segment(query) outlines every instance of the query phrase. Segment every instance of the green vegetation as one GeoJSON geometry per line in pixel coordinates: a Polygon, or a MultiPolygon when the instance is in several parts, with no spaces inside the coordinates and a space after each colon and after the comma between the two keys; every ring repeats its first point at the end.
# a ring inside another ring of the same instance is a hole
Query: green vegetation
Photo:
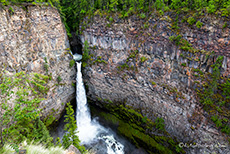
{"type": "Polygon", "coordinates": [[[127,63],[122,64],[121,66],[117,66],[118,70],[123,71],[125,69],[129,69],[129,67],[127,63]]]}
{"type": "Polygon", "coordinates": [[[156,128],[160,130],[164,130],[165,124],[164,125],[164,120],[161,118],[157,117],[156,122],[155,120],[156,126],[156,128]]]}
{"type": "Polygon", "coordinates": [[[98,56],[96,60],[92,62],[94,63],[92,64],[98,63],[102,63],[107,64],[108,62],[104,60],[103,61],[101,56],[98,56]]]}
{"type": "Polygon", "coordinates": [[[138,55],[139,51],[137,50],[133,51],[132,49],[129,54],[129,56],[126,60],[126,63],[122,64],[118,66],[117,67],[118,71],[122,71],[125,70],[130,71],[130,70],[134,71],[135,69],[136,73],[138,71],[137,67],[132,65],[130,67],[129,63],[132,62],[137,65],[137,60],[138,62],[139,53],[138,55]]]}
{"type": "MultiPolygon", "coordinates": [[[[184,153],[182,149],[178,147],[178,142],[175,142],[172,138],[168,137],[165,137],[167,133],[165,130],[165,126],[164,121],[163,119],[158,117],[155,121],[156,122],[153,122],[145,116],[142,115],[133,109],[128,107],[128,106],[125,107],[116,103],[114,103],[110,101],[110,103],[106,103],[102,105],[110,112],[104,112],[102,111],[98,112],[98,109],[91,108],[92,112],[93,112],[98,116],[103,117],[109,123],[113,122],[112,123],[117,126],[118,132],[123,135],[127,137],[130,141],[138,147],[143,147],[150,153],[154,152],[159,153],[165,154],[172,153],[184,153]],[[150,132],[153,131],[164,134],[163,136],[150,135],[148,132],[150,132]]],[[[103,101],[107,101],[109,100],[105,100],[103,101]]],[[[103,99],[98,98],[101,100],[103,99]]]]}
{"type": "Polygon", "coordinates": [[[182,37],[183,36],[179,35],[177,36],[170,36],[169,39],[170,41],[175,42],[176,45],[180,45],[182,43],[180,42],[182,37]]]}
{"type": "Polygon", "coordinates": [[[156,82],[152,81],[150,81],[152,85],[156,85],[156,82]]]}
{"type": "Polygon", "coordinates": [[[186,67],[186,63],[182,63],[181,66],[186,67]]]}
{"type": "MultiPolygon", "coordinates": [[[[198,52],[208,55],[210,54],[210,52],[203,50],[199,50],[192,47],[192,43],[191,45],[186,39],[182,38],[182,36],[180,35],[176,35],[178,36],[171,36],[170,35],[169,40],[173,42],[178,46],[179,46],[181,50],[186,51],[193,53],[197,53],[198,52]]],[[[182,55],[181,53],[180,56],[184,57],[183,53],[182,55]]]]}
{"type": "Polygon", "coordinates": [[[40,96],[36,94],[36,90],[33,89],[33,85],[31,85],[31,77],[23,72],[19,72],[21,73],[17,73],[12,77],[8,77],[4,75],[1,77],[0,84],[0,92],[1,98],[0,108],[1,112],[0,113],[0,150],[6,143],[11,143],[12,147],[18,152],[18,144],[25,140],[25,139],[30,142],[33,140],[35,142],[39,142],[46,145],[48,147],[52,145],[52,139],[49,135],[49,133],[43,122],[40,119],[40,111],[37,105],[43,100],[40,96]]]}
{"type": "Polygon", "coordinates": [[[57,78],[58,85],[62,80],[62,77],[61,79],[60,74],[57,78]]]}
{"type": "Polygon", "coordinates": [[[227,22],[225,22],[223,26],[223,28],[226,28],[227,26],[227,22]]]}
{"type": "Polygon", "coordinates": [[[197,29],[198,28],[201,28],[203,24],[202,22],[198,21],[196,24],[197,29]]]}
{"type": "MultiPolygon", "coordinates": [[[[230,115],[229,109],[228,109],[230,101],[230,81],[228,78],[226,79],[220,77],[220,69],[222,65],[223,60],[223,56],[219,56],[216,61],[214,65],[212,65],[213,70],[212,74],[208,74],[208,77],[206,77],[206,81],[202,86],[202,87],[199,91],[197,88],[197,93],[200,99],[200,102],[204,105],[204,109],[210,114],[211,118],[211,120],[215,123],[217,128],[221,129],[221,131],[229,135],[230,133],[229,119],[230,115]]],[[[197,72],[201,75],[203,75],[203,71],[202,74],[198,69],[193,71],[197,72]]]]}
{"type": "Polygon", "coordinates": [[[113,22],[113,18],[111,16],[109,19],[110,22],[113,22]]]}
{"type": "Polygon", "coordinates": [[[43,66],[45,71],[46,71],[46,74],[48,74],[49,65],[48,64],[46,56],[44,59],[45,62],[43,66]]]}
{"type": "Polygon", "coordinates": [[[14,12],[13,8],[11,6],[9,9],[10,14],[13,14],[14,12]]]}
{"type": "Polygon", "coordinates": [[[45,120],[43,120],[45,125],[47,128],[55,121],[55,117],[53,116],[54,112],[52,112],[52,114],[51,112],[49,116],[48,114],[48,116],[43,119],[45,120]]]}
{"type": "Polygon", "coordinates": [[[75,63],[74,59],[72,59],[69,63],[69,67],[72,68],[73,67],[75,63]]]}
{"type": "Polygon", "coordinates": [[[189,17],[187,21],[190,25],[193,25],[196,21],[193,17],[189,17]]]}
{"type": "Polygon", "coordinates": [[[48,71],[49,65],[46,63],[44,63],[44,69],[47,73],[48,71]]]}
{"type": "MultiPolygon", "coordinates": [[[[39,87],[45,86],[49,80],[49,77],[41,74],[35,73],[29,75],[24,72],[20,72],[10,77],[9,77],[1,73],[0,80],[0,134],[0,153],[6,153],[10,151],[15,152],[19,152],[19,144],[27,142],[28,144],[23,147],[30,154],[34,154],[36,150],[40,153],[43,151],[57,153],[64,150],[61,146],[67,149],[69,145],[72,144],[78,148],[83,152],[85,151],[84,147],[80,146],[75,130],[76,130],[76,122],[74,118],[72,106],[69,103],[67,106],[67,113],[65,122],[67,122],[65,130],[69,132],[63,141],[63,145],[59,144],[60,148],[56,147],[53,147],[53,138],[51,137],[47,128],[55,119],[55,118],[52,114],[44,119],[45,122],[41,121],[40,117],[41,115],[41,110],[39,107],[39,103],[44,99],[42,95],[45,89],[40,89],[39,87]],[[70,136],[71,140],[68,140],[70,136]]],[[[56,112],[54,109],[51,111],[56,112]]]]}
{"type": "Polygon", "coordinates": [[[43,94],[47,94],[47,93],[49,89],[49,87],[47,85],[49,80],[49,76],[41,75],[43,74],[33,73],[34,77],[31,78],[33,79],[29,82],[34,86],[34,89],[32,89],[33,93],[36,94],[40,93],[43,94]]]}
{"type": "MultiPolygon", "coordinates": [[[[61,154],[65,153],[65,149],[63,147],[55,146],[51,146],[47,148],[45,145],[38,143],[29,143],[29,144],[25,141],[23,141],[21,145],[23,148],[23,150],[26,150],[26,154],[39,154],[37,153],[42,154],[61,154]]],[[[15,153],[15,151],[10,144],[6,144],[0,151],[1,154],[11,154],[15,153]]],[[[22,150],[19,154],[23,153],[22,150]]]]}
{"type": "Polygon", "coordinates": [[[146,17],[145,13],[141,13],[140,16],[142,19],[146,18],[146,17]]]}
{"type": "MultiPolygon", "coordinates": [[[[87,23],[82,23],[83,19],[87,16],[92,17],[96,13],[100,14],[104,12],[110,13],[115,12],[119,12],[119,17],[124,18],[135,13],[139,14],[140,18],[145,19],[149,13],[155,10],[158,10],[159,14],[162,15],[167,11],[171,10],[180,13],[178,12],[185,11],[183,12],[193,11],[220,14],[227,17],[230,15],[230,0],[213,0],[209,1],[205,0],[206,1],[198,0],[188,0],[184,1],[174,0],[170,1],[166,0],[150,0],[146,1],[142,0],[102,0],[46,0],[10,0],[12,1],[4,0],[0,0],[3,5],[8,5],[16,3],[28,2],[37,5],[49,5],[57,7],[61,15],[67,31],[68,36],[71,37],[71,32],[75,32],[80,33],[79,28],[80,22],[87,26],[87,23]]],[[[196,22],[193,17],[189,17],[187,21],[190,25],[194,24],[196,22]]],[[[110,22],[114,21],[113,17],[108,18],[110,22]]],[[[10,9],[12,13],[14,12],[12,7],[12,9],[10,9]]],[[[84,30],[84,26],[82,27],[84,30]]]]}
{"type": "Polygon", "coordinates": [[[82,59],[82,66],[85,67],[87,66],[87,62],[89,58],[90,60],[89,49],[89,45],[87,41],[85,41],[84,44],[83,52],[82,59]]]}
{"type": "MultiPolygon", "coordinates": [[[[180,14],[180,12],[189,13],[182,20],[190,25],[196,24],[196,28],[200,28],[204,25],[193,12],[198,12],[198,14],[208,13],[228,17],[230,14],[230,0],[211,0],[207,1],[197,0],[189,0],[185,1],[173,0],[172,1],[164,0],[147,1],[141,0],[93,0],[37,0],[0,0],[0,4],[7,5],[18,3],[27,2],[37,5],[48,5],[57,7],[64,23],[69,37],[71,37],[71,32],[80,33],[79,26],[82,23],[81,31],[88,23],[82,20],[86,19],[86,15],[89,20],[93,15],[97,13],[102,16],[106,15],[110,23],[108,24],[109,28],[117,18],[109,14],[116,12],[119,18],[125,18],[133,14],[137,14],[140,19],[147,19],[152,15],[152,11],[156,11],[159,16],[163,16],[164,12],[171,11],[180,14]]],[[[41,140],[49,146],[51,141],[45,129],[53,121],[54,117],[50,116],[45,124],[39,119],[40,111],[36,108],[38,103],[42,100],[41,96],[47,93],[49,89],[48,84],[47,76],[43,76],[35,73],[33,77],[29,77],[25,74],[17,74],[11,78],[2,76],[0,82],[0,91],[2,96],[6,96],[6,98],[2,97],[0,109],[4,111],[0,113],[0,124],[1,138],[0,147],[2,147],[7,143],[15,143],[14,148],[18,149],[16,145],[24,139],[29,139],[41,140]],[[16,96],[15,105],[11,111],[8,102],[14,93],[16,96]],[[15,123],[9,123],[12,119],[8,118],[13,116],[15,123]],[[18,91],[13,91],[12,87],[18,87],[18,91]],[[46,134],[39,135],[41,130],[46,134]],[[28,97],[33,93],[34,97],[28,97]],[[45,140],[42,136],[45,136],[45,140]]],[[[208,75],[207,80],[197,92],[204,107],[206,111],[208,111],[212,117],[211,119],[222,132],[230,133],[229,121],[230,85],[230,80],[225,78],[220,79],[220,69],[223,58],[219,57],[213,66],[213,73],[208,75]]],[[[147,139],[151,143],[156,143],[146,136],[142,128],[140,121],[149,124],[148,119],[131,109],[118,108],[122,111],[128,111],[128,115],[123,116],[122,118],[128,117],[130,121],[138,121],[138,127],[132,124],[123,124],[119,130],[125,133],[131,138],[136,139],[140,136],[143,140],[147,139]],[[131,135],[123,128],[130,128],[131,135]],[[138,137],[134,133],[137,127],[138,129],[138,137]]],[[[191,44],[176,33],[177,34],[168,38],[182,49],[181,50],[194,53],[198,52],[207,53],[206,51],[201,51],[193,48],[191,44]]],[[[117,67],[120,71],[134,69],[136,66],[130,66],[130,60],[136,64],[138,60],[138,51],[133,51],[129,56],[124,64],[117,67]]],[[[86,41],[84,45],[82,63],[83,67],[88,66],[86,62],[90,59],[88,42],[86,41]]],[[[160,131],[164,130],[163,120],[159,119],[152,125],[160,131]]],[[[172,30],[179,30],[178,15],[172,25],[172,30]]],[[[196,76],[204,79],[204,73],[198,69],[194,69],[196,76]]],[[[45,57],[44,69],[48,76],[49,65],[45,57]]],[[[108,63],[102,59],[98,56],[95,62],[100,63],[108,63]]],[[[139,61],[143,63],[148,59],[142,56],[139,61]]],[[[10,14],[15,12],[13,7],[8,7],[10,14]]],[[[175,92],[179,96],[177,90],[168,88],[170,92],[175,92]]],[[[148,22],[143,25],[144,29],[149,27],[148,22]]],[[[57,82],[59,83],[63,80],[58,75],[57,82]]],[[[155,149],[165,152],[160,146],[155,149]]],[[[228,27],[227,22],[224,22],[223,28],[228,27]]],[[[74,61],[70,61],[70,68],[74,65],[74,61]]],[[[73,129],[70,130],[73,138],[73,129]]],[[[75,138],[73,142],[79,142],[75,138]]],[[[185,67],[186,63],[180,64],[185,67]]],[[[152,81],[152,85],[157,84],[152,81]]],[[[72,118],[70,122],[74,123],[72,118]]],[[[52,80],[52,76],[48,78],[52,80]]],[[[64,146],[69,146],[69,143],[64,146]]]]}
{"type": "Polygon", "coordinates": [[[72,144],[76,147],[82,152],[86,152],[85,147],[80,145],[80,141],[77,135],[75,134],[77,134],[76,129],[77,131],[76,119],[75,121],[74,111],[72,105],[69,103],[67,103],[67,105],[66,109],[67,115],[65,115],[65,119],[64,122],[68,122],[65,126],[65,130],[69,132],[64,134],[66,135],[63,136],[63,143],[62,143],[64,148],[67,148],[72,144]]]}
{"type": "Polygon", "coordinates": [[[144,63],[147,59],[147,58],[143,56],[142,58],[141,56],[141,62],[144,63]]]}

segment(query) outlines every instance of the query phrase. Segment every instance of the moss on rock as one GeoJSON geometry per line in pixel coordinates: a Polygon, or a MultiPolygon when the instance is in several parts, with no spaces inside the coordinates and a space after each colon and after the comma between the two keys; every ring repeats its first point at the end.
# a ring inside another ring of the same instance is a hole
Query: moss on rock
{"type": "Polygon", "coordinates": [[[176,153],[184,153],[184,151],[178,146],[178,142],[170,137],[169,133],[164,130],[166,129],[159,129],[159,124],[158,122],[154,122],[147,118],[142,115],[133,109],[129,107],[123,107],[125,106],[120,104],[114,103],[110,103],[113,101],[109,101],[105,100],[104,99],[105,103],[99,103],[104,106],[101,108],[106,109],[100,112],[97,111],[99,110],[94,108],[98,108],[93,101],[89,101],[93,107],[91,110],[94,114],[100,117],[106,121],[106,123],[108,123],[116,127],[118,133],[124,136],[130,140],[136,147],[143,147],[147,152],[152,154],[157,153],[165,154],[176,153]],[[161,136],[155,135],[149,132],[153,131],[151,130],[156,130],[156,132],[162,134],[161,136]]]}

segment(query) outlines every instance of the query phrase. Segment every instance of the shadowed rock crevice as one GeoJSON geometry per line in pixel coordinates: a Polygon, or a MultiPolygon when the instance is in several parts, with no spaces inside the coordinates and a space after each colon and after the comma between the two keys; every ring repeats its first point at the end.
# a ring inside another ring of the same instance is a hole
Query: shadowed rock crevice
{"type": "Polygon", "coordinates": [[[72,34],[72,37],[70,39],[70,45],[72,53],[75,54],[76,53],[82,55],[82,43],[80,37],[78,35],[77,36],[75,32],[70,33],[72,34]]]}

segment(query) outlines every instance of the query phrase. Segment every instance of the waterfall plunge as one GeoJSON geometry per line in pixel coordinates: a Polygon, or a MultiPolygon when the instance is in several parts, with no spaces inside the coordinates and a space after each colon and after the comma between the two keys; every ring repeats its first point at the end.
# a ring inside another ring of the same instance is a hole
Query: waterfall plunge
{"type": "Polygon", "coordinates": [[[78,134],[80,141],[81,139],[81,144],[89,144],[93,141],[98,140],[104,140],[107,146],[107,153],[110,154],[124,154],[124,146],[120,143],[114,139],[113,135],[110,134],[109,131],[100,125],[95,120],[91,121],[91,117],[89,109],[87,105],[87,102],[85,90],[82,77],[81,68],[81,63],[77,62],[77,88],[76,92],[77,98],[76,97],[77,103],[77,115],[76,115],[78,130],[78,134]],[[102,135],[102,134],[106,134],[107,135],[102,135]]]}
{"type": "Polygon", "coordinates": [[[85,90],[83,83],[81,69],[81,63],[77,63],[77,91],[76,89],[77,95],[77,115],[76,120],[77,118],[77,124],[79,133],[78,134],[80,141],[81,139],[82,144],[84,144],[88,143],[96,137],[98,133],[102,128],[96,123],[91,121],[91,117],[88,106],[87,107],[87,102],[85,90]]]}

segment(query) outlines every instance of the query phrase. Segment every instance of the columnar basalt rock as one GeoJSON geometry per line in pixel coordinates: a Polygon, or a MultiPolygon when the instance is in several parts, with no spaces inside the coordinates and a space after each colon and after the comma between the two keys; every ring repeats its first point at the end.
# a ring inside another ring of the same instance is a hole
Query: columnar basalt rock
{"type": "Polygon", "coordinates": [[[66,34],[65,28],[61,20],[58,10],[53,7],[29,5],[11,6],[14,11],[13,13],[8,7],[0,8],[0,68],[10,75],[20,71],[24,71],[28,73],[39,73],[50,76],[51,80],[47,86],[50,90],[44,96],[46,100],[42,101],[40,105],[43,117],[51,115],[59,119],[61,113],[64,109],[65,104],[75,97],[75,89],[72,85],[75,79],[75,67],[69,68],[69,62],[72,58],[69,49],[70,48],[68,38],[66,34]],[[63,79],[59,84],[57,80],[59,75],[59,80],[63,79]]]}
{"type": "Polygon", "coordinates": [[[198,68],[205,72],[212,72],[211,66],[219,55],[224,55],[224,59],[221,72],[226,77],[230,77],[230,52],[229,43],[230,37],[226,34],[230,29],[220,30],[221,28],[216,27],[211,31],[213,27],[208,24],[200,29],[194,28],[181,28],[182,37],[192,43],[192,45],[201,50],[214,51],[216,54],[201,52],[194,53],[183,51],[169,40],[170,36],[175,35],[171,28],[172,21],[169,16],[161,17],[152,17],[147,20],[140,19],[134,15],[125,21],[116,17],[109,27],[107,19],[96,16],[91,20],[90,26],[85,29],[81,36],[82,42],[87,41],[91,47],[90,54],[93,56],[88,61],[88,65],[84,70],[84,78],[85,82],[88,86],[88,97],[92,100],[103,103],[98,105],[103,106],[104,100],[110,100],[113,102],[121,102],[128,106],[140,111],[143,115],[153,120],[157,117],[161,117],[165,120],[166,126],[166,130],[180,141],[186,143],[196,143],[201,145],[201,148],[184,148],[189,153],[201,153],[208,152],[229,153],[229,145],[225,134],[215,128],[215,126],[206,118],[207,113],[202,108],[198,101],[196,93],[194,90],[197,86],[196,81],[201,81],[192,75],[193,69],[198,68]],[[224,145],[220,148],[202,147],[202,145],[224,145]],[[96,60],[98,59],[106,61],[108,63],[101,63],[96,60]],[[199,39],[204,36],[207,39],[199,39]],[[220,34],[220,38],[215,36],[220,34]],[[144,24],[147,25],[145,29],[144,24]]]}

